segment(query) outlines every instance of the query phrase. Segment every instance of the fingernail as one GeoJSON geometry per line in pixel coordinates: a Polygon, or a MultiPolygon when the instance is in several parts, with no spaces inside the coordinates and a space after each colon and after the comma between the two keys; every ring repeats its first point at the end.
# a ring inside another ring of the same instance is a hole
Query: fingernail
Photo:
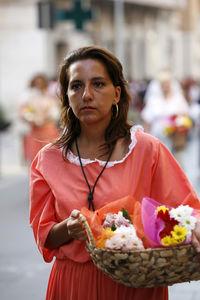
{"type": "Polygon", "coordinates": [[[200,252],[200,247],[197,247],[196,250],[199,254],[200,252]]]}

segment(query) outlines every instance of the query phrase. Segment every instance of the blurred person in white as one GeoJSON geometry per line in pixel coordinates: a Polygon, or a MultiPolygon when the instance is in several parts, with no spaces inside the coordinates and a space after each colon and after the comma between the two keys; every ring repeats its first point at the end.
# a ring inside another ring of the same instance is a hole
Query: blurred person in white
{"type": "Polygon", "coordinates": [[[52,93],[51,89],[49,89],[49,83],[47,77],[43,74],[37,74],[31,79],[29,87],[22,96],[21,104],[19,108],[19,115],[21,119],[28,125],[29,129],[27,133],[23,137],[23,145],[24,159],[26,163],[31,163],[38,151],[44,146],[57,137],[59,133],[58,126],[59,115],[60,115],[59,103],[55,96],[52,93]]]}
{"type": "Polygon", "coordinates": [[[151,81],[147,89],[145,97],[145,104],[143,109],[141,113],[141,116],[145,130],[159,139],[165,144],[174,155],[179,162],[182,163],[182,152],[186,144],[187,140],[187,133],[181,134],[170,134],[166,129],[169,124],[169,120],[175,116],[189,116],[189,105],[183,94],[180,83],[176,79],[172,78],[171,72],[167,69],[162,69],[159,73],[158,78],[151,81]]]}

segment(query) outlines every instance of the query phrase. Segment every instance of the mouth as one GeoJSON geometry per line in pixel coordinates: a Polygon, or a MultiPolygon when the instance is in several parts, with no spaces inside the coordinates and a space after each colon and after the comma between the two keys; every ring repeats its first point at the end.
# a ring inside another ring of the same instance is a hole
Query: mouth
{"type": "Polygon", "coordinates": [[[95,110],[95,108],[90,106],[86,106],[82,108],[81,109],[81,110],[86,111],[90,111],[95,110]]]}

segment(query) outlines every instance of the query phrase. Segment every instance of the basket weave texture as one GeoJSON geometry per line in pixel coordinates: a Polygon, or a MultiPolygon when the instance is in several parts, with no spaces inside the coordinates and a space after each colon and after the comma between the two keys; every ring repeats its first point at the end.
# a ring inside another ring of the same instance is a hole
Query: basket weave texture
{"type": "Polygon", "coordinates": [[[160,286],[169,286],[178,283],[196,280],[200,280],[200,254],[197,254],[192,245],[185,245],[177,247],[167,248],[159,248],[153,249],[149,248],[142,251],[139,250],[135,251],[124,252],[117,250],[104,249],[96,247],[91,230],[84,215],[80,215],[80,220],[84,227],[88,236],[88,240],[86,243],[86,248],[96,266],[115,281],[129,287],[140,288],[144,288],[160,286]]]}

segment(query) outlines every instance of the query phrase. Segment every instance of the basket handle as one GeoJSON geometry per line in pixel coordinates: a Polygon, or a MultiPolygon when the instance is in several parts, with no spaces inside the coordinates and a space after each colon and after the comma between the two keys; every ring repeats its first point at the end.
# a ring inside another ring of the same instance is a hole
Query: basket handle
{"type": "Polygon", "coordinates": [[[90,243],[93,248],[96,247],[95,244],[93,237],[92,232],[86,219],[84,215],[80,214],[79,217],[79,219],[81,223],[86,231],[88,237],[89,245],[90,243]]]}

